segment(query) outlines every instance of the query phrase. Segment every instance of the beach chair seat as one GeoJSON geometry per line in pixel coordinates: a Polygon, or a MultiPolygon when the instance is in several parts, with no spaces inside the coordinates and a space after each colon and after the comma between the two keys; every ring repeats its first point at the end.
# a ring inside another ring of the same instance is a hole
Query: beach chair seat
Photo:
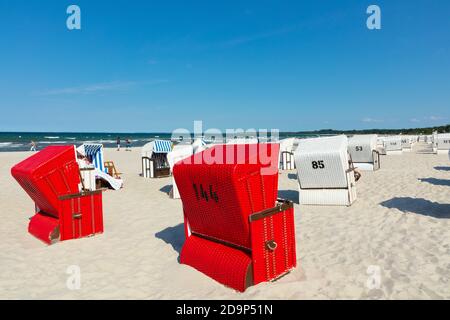
{"type": "Polygon", "coordinates": [[[32,199],[35,203],[35,214],[30,220],[28,230],[32,234],[49,245],[57,241],[81,238],[103,232],[102,201],[102,190],[90,191],[84,191],[81,185],[80,172],[76,156],[75,146],[50,146],[14,166],[11,170],[12,175],[32,199]]]}
{"type": "Polygon", "coordinates": [[[356,185],[354,167],[350,159],[348,152],[348,141],[347,136],[341,136],[306,139],[301,139],[295,153],[295,157],[299,187],[299,203],[303,205],[335,205],[350,206],[356,199],[356,185]]]}
{"type": "Polygon", "coordinates": [[[278,162],[279,144],[237,144],[235,145],[218,145],[176,163],[173,172],[180,194],[184,210],[186,240],[180,255],[180,262],[193,267],[219,282],[241,292],[251,285],[276,279],[296,266],[294,215],[293,205],[290,201],[277,199],[278,183],[278,162]]]}

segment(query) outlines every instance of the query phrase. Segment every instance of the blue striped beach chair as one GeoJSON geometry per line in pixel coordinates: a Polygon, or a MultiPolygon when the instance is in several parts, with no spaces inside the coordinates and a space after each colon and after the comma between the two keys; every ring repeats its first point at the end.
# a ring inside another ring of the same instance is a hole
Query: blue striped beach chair
{"type": "Polygon", "coordinates": [[[104,165],[103,149],[103,145],[101,144],[88,144],[86,143],[79,147],[82,148],[82,152],[94,166],[94,167],[103,172],[107,172],[104,165]]]}
{"type": "Polygon", "coordinates": [[[142,176],[146,178],[156,178],[161,177],[170,176],[170,168],[167,157],[167,154],[172,151],[172,142],[165,140],[155,140],[143,146],[142,151],[142,176]]]}

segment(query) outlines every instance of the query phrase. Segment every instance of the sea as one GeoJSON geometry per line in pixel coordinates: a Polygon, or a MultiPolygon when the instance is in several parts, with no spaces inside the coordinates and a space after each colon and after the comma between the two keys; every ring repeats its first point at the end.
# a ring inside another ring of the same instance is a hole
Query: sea
{"type": "MultiPolygon", "coordinates": [[[[32,140],[37,144],[37,150],[40,150],[50,145],[80,145],[84,143],[101,143],[107,148],[116,146],[117,137],[120,137],[122,146],[125,146],[125,140],[129,139],[132,147],[140,147],[156,139],[177,141],[172,138],[172,133],[84,133],[54,132],[0,132],[0,152],[22,151],[26,151],[30,150],[32,140]]],[[[281,139],[290,137],[305,138],[312,136],[299,133],[280,133],[278,137],[281,139]]]]}

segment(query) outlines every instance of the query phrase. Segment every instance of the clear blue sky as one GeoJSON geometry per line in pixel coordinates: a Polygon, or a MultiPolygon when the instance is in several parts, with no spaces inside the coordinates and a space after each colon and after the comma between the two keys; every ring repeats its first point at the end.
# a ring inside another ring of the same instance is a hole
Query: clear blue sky
{"type": "Polygon", "coordinates": [[[267,1],[80,1],[0,0],[0,131],[102,131],[143,132],[168,131],[181,127],[191,129],[193,120],[204,120],[204,128],[262,128],[299,131],[324,128],[343,129],[416,127],[450,123],[450,1],[353,0],[267,1]],[[366,28],[366,8],[372,4],[380,5],[382,12],[382,30],[371,31],[366,28]],[[66,9],[72,3],[81,7],[82,30],[69,31],[66,27],[66,9]]]}

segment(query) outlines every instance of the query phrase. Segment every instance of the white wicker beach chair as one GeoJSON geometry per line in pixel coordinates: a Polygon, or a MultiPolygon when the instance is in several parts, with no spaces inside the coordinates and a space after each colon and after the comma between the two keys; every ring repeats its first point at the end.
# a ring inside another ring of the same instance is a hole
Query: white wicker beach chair
{"type": "Polygon", "coordinates": [[[386,155],[401,155],[403,150],[402,145],[402,140],[401,136],[389,136],[391,137],[386,137],[384,140],[384,144],[386,152],[386,155]]]}
{"type": "Polygon", "coordinates": [[[403,135],[402,137],[401,135],[402,151],[405,152],[411,152],[412,150],[413,139],[412,137],[407,135],[403,135]]]}
{"type": "Polygon", "coordinates": [[[305,205],[339,205],[350,206],[356,199],[356,187],[354,171],[348,152],[348,140],[346,136],[329,137],[299,140],[297,149],[295,153],[295,161],[298,174],[299,190],[299,203],[305,205]]]}
{"type": "Polygon", "coordinates": [[[450,149],[450,133],[444,133],[442,134],[437,134],[437,138],[436,139],[437,143],[436,147],[437,151],[437,154],[448,154],[450,149]]]}
{"type": "Polygon", "coordinates": [[[365,171],[375,171],[380,169],[380,154],[377,149],[377,135],[355,135],[349,138],[348,146],[348,150],[350,154],[355,167],[358,169],[365,171]]]}
{"type": "Polygon", "coordinates": [[[294,153],[298,145],[298,139],[296,138],[286,138],[288,139],[283,139],[279,141],[280,145],[279,158],[279,169],[282,170],[291,170],[295,169],[295,162],[294,153]]]}

